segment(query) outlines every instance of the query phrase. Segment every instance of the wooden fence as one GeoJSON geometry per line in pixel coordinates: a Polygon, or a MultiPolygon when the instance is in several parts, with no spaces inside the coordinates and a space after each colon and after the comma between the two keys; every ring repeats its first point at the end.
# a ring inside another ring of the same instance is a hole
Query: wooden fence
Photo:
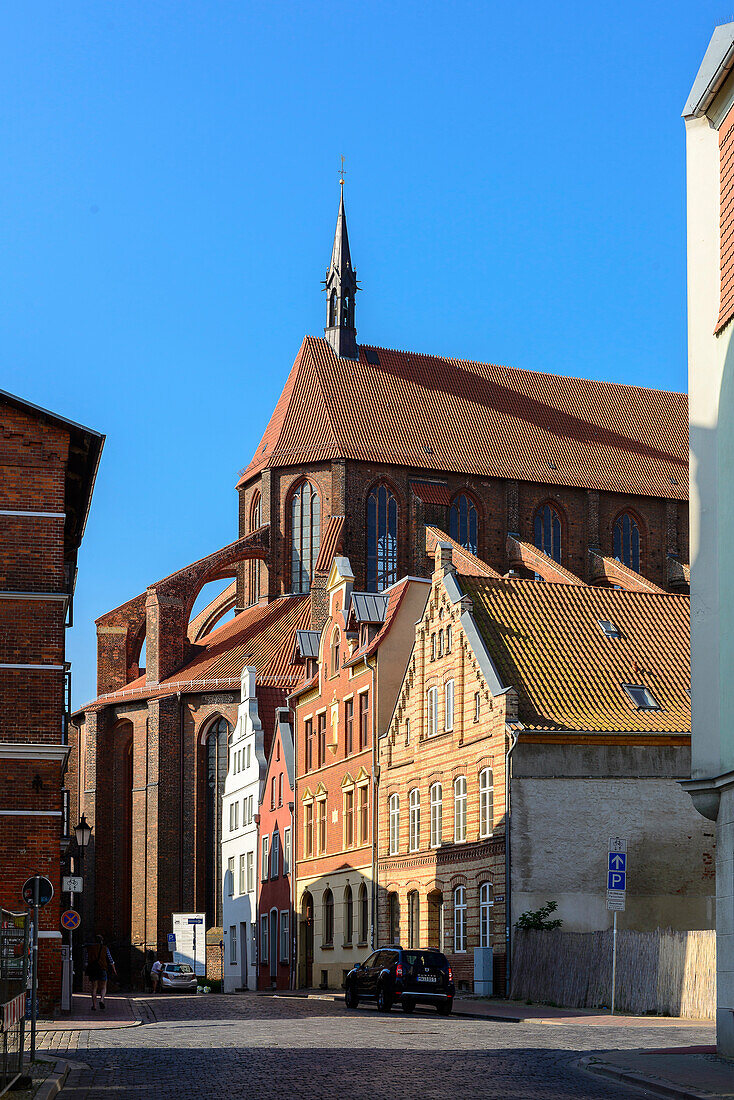
{"type": "MultiPolygon", "coordinates": [[[[619,1011],[634,1014],[654,1013],[701,1019],[714,1019],[716,996],[716,959],[715,932],[707,930],[683,932],[659,929],[652,932],[620,931],[617,938],[617,965],[616,1006],[619,1011]]],[[[515,930],[510,994],[516,998],[571,1007],[606,1007],[610,1005],[612,965],[612,932],[521,931],[515,930]]]]}

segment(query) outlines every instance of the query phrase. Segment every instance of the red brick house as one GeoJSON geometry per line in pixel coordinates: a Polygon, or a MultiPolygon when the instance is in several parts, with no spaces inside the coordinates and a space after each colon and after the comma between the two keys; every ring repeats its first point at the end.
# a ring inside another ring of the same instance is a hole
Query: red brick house
{"type": "Polygon", "coordinates": [[[294,825],[295,817],[294,794],[295,782],[293,738],[289,710],[277,710],[274,734],[269,756],[263,795],[259,808],[258,907],[258,989],[291,989],[295,949],[295,934],[293,901],[294,863],[294,825]]]}
{"type": "Polygon", "coordinates": [[[77,555],[85,529],[104,436],[12,395],[0,393],[0,657],[0,907],[23,911],[22,886],[27,877],[39,872],[52,880],[54,899],[40,912],[39,987],[42,1001],[57,999],[61,990],[61,857],[79,817],[71,817],[62,787],[69,747],[70,669],[65,656],[65,628],[72,623],[77,555]]]}

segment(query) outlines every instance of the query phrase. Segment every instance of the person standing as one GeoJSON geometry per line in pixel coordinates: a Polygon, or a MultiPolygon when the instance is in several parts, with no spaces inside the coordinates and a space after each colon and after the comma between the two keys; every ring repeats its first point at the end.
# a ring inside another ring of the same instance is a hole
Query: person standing
{"type": "Polygon", "coordinates": [[[98,934],[93,945],[85,947],[85,973],[91,984],[91,994],[92,1000],[91,1011],[96,1011],[96,1001],[99,996],[100,1009],[105,1010],[105,999],[108,976],[108,968],[117,976],[114,962],[110,952],[106,946],[102,935],[98,934]]]}
{"type": "Polygon", "coordinates": [[[153,986],[153,993],[156,994],[160,992],[161,973],[163,965],[158,956],[156,958],[151,968],[151,978],[153,986]]]}

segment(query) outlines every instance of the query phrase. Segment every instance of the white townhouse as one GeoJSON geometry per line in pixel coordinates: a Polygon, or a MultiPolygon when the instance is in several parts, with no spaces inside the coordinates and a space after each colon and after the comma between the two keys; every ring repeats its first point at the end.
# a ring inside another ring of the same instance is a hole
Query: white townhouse
{"type": "Polygon", "coordinates": [[[224,944],[222,978],[224,993],[245,989],[255,990],[257,986],[257,857],[258,832],[256,818],[264,787],[267,763],[264,748],[264,731],[260,720],[256,695],[256,669],[246,666],[242,671],[241,694],[237,722],[230,739],[228,770],[224,787],[222,810],[222,838],[221,847],[223,894],[223,938],[224,944]]]}

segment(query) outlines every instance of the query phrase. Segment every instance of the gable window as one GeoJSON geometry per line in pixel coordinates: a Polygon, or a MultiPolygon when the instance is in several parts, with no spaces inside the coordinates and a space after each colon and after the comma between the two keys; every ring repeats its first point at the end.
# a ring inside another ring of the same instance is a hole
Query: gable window
{"type": "Polygon", "coordinates": [[[410,723],[410,719],[408,718],[405,723],[405,742],[406,746],[410,744],[411,730],[410,723]]]}
{"type": "Polygon", "coordinates": [[[383,484],[372,489],[367,500],[367,590],[379,592],[397,581],[397,540],[398,512],[397,501],[388,488],[383,484]]]}
{"type": "Polygon", "coordinates": [[[418,789],[415,788],[410,791],[409,800],[409,851],[418,851],[420,842],[420,794],[418,789]]]}
{"type": "Polygon", "coordinates": [[[439,847],[442,841],[442,785],[437,782],[430,787],[430,847],[439,847]]]}
{"type": "Polygon", "coordinates": [[[344,793],[344,805],[343,809],[344,825],[344,847],[351,848],[354,843],[354,788],[347,788],[344,793]]]}
{"type": "Polygon", "coordinates": [[[457,886],[454,891],[454,952],[461,953],[466,951],[466,918],[467,914],[466,897],[466,888],[463,886],[457,886]]]}
{"type": "Polygon", "coordinates": [[[493,891],[491,883],[487,882],[481,885],[479,893],[480,911],[480,947],[487,948],[491,946],[493,891]]]}
{"type": "Polygon", "coordinates": [[[453,730],[454,722],[454,679],[446,681],[445,688],[445,730],[449,731],[453,730]]]}
{"type": "Polygon", "coordinates": [[[352,698],[345,700],[344,704],[345,724],[345,756],[350,755],[353,751],[354,717],[354,700],[352,698]]]}
{"type": "Polygon", "coordinates": [[[334,931],[334,902],[332,892],[328,887],[323,895],[322,912],[323,927],[322,930],[322,941],[323,945],[333,945],[334,931]]]}
{"type": "Polygon", "coordinates": [[[479,838],[487,838],[492,834],[493,826],[493,777],[491,768],[485,768],[480,771],[479,780],[480,822],[479,838]]]}
{"type": "Polygon", "coordinates": [[[659,710],[660,706],[657,701],[648,688],[643,685],[622,684],[622,686],[638,709],[643,710],[659,710]]]}
{"type": "Polygon", "coordinates": [[[449,516],[449,533],[452,538],[472,554],[476,555],[478,551],[478,520],[477,509],[473,502],[467,495],[462,493],[452,501],[449,516]]]}
{"type": "Polygon", "coordinates": [[[340,665],[340,653],[339,649],[340,645],[340,633],[337,627],[335,628],[331,637],[331,674],[332,676],[338,673],[340,665]]]}
{"type": "Polygon", "coordinates": [[[437,731],[438,705],[438,690],[435,686],[428,689],[426,696],[427,717],[426,724],[426,735],[430,737],[435,735],[437,731]]]}
{"type": "Polygon", "coordinates": [[[466,841],[467,801],[467,784],[465,776],[458,776],[454,782],[454,843],[462,843],[466,841]]]}
{"type": "Polygon", "coordinates": [[[436,635],[434,632],[431,636],[431,660],[434,661],[437,655],[437,644],[436,635]]]}
{"type": "Polygon", "coordinates": [[[320,548],[320,499],[315,489],[309,481],[302,481],[296,489],[291,500],[291,590],[295,593],[307,593],[310,589],[311,578],[320,548]]]}
{"type": "Polygon", "coordinates": [[[450,624],[446,628],[446,653],[450,653],[452,648],[452,628],[450,624]]]}
{"type": "Polygon", "coordinates": [[[271,810],[276,808],[276,796],[277,780],[275,776],[273,776],[271,782],[271,810]]]}
{"type": "Polygon", "coordinates": [[[283,773],[281,772],[278,777],[278,806],[282,808],[283,802],[283,773]]]}
{"type": "Polygon", "coordinates": [[[313,766],[314,749],[313,740],[313,723],[312,719],[307,719],[304,724],[305,744],[305,765],[306,771],[312,770],[313,766]]]}
{"type": "Polygon", "coordinates": [[[638,524],[634,517],[629,512],[624,512],[615,520],[613,533],[614,549],[614,555],[616,559],[629,568],[636,572],[640,573],[640,532],[638,524]]]}
{"type": "Polygon", "coordinates": [[[439,630],[438,635],[438,639],[437,656],[439,657],[443,655],[443,630],[439,630]]]}
{"type": "Polygon", "coordinates": [[[314,809],[312,801],[304,804],[304,857],[307,858],[313,856],[314,844],[314,809]]]}
{"type": "Polygon", "coordinates": [[[535,546],[559,564],[561,563],[562,546],[561,541],[561,519],[559,511],[550,503],[546,503],[536,510],[534,522],[534,528],[535,546]]]}
{"type": "Polygon", "coordinates": [[[399,851],[399,795],[395,793],[390,796],[389,801],[389,855],[397,855],[399,851]]]}
{"type": "Polygon", "coordinates": [[[474,721],[478,723],[480,716],[480,693],[476,692],[474,696],[474,721]]]}

